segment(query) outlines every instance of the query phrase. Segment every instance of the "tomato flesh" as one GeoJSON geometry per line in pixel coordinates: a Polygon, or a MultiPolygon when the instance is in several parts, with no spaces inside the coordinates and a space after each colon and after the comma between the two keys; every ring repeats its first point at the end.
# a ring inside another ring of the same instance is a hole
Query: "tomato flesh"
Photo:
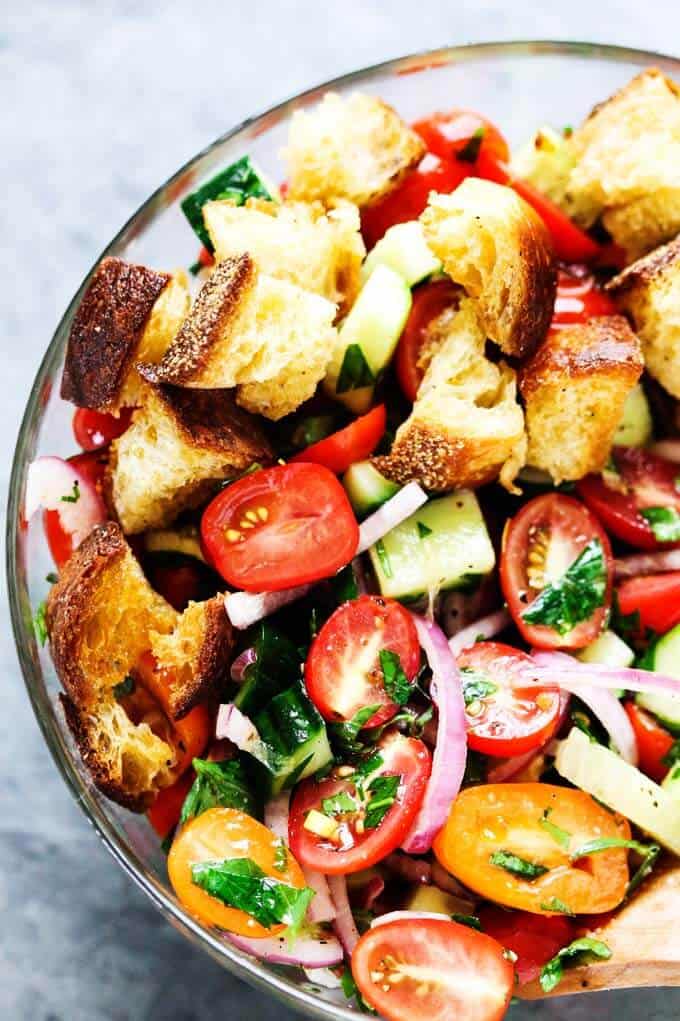
{"type": "Polygon", "coordinates": [[[106,413],[86,408],[78,408],[74,414],[73,421],[73,431],[77,443],[85,451],[94,451],[106,446],[125,432],[130,424],[132,409],[123,409],[119,417],[106,413]]]}
{"type": "Polygon", "coordinates": [[[195,564],[190,562],[173,566],[161,563],[156,564],[152,562],[147,570],[148,577],[152,587],[164,597],[176,611],[182,612],[187,606],[190,601],[199,601],[201,594],[201,576],[199,568],[195,564]]]}
{"type": "Polygon", "coordinates": [[[662,509],[680,522],[680,473],[678,465],[641,448],[615,447],[611,455],[611,467],[600,475],[589,475],[576,485],[580,496],[611,534],[634,547],[649,550],[680,547],[680,541],[660,541],[644,514],[652,509],[662,509]]]}
{"type": "Polygon", "coordinates": [[[545,917],[533,915],[527,912],[509,911],[494,905],[485,905],[479,910],[478,915],[483,930],[517,956],[515,967],[519,984],[523,985],[532,981],[538,977],[543,966],[575,938],[575,926],[566,916],[545,917]]]}
{"type": "Polygon", "coordinates": [[[413,124],[413,129],[422,138],[430,152],[443,159],[453,159],[463,163],[467,163],[468,173],[481,176],[478,171],[479,165],[487,157],[493,157],[504,162],[510,158],[508,143],[494,124],[476,112],[460,109],[455,109],[447,112],[438,112],[413,124]],[[469,151],[473,142],[479,139],[476,159],[471,160],[469,151]],[[466,160],[466,148],[469,154],[466,160]]]}
{"type": "Polygon", "coordinates": [[[531,669],[532,661],[529,656],[509,646],[495,642],[478,642],[457,657],[464,685],[473,684],[473,692],[469,699],[466,693],[466,711],[469,747],[492,756],[511,757],[522,754],[542,745],[554,731],[559,712],[560,702],[559,692],[548,690],[526,679],[526,671],[531,669]]]}
{"type": "Polygon", "coordinates": [[[628,579],[619,586],[617,594],[619,608],[623,616],[638,612],[640,619],[640,627],[643,634],[650,628],[657,634],[664,634],[680,622],[680,572],[670,572],[665,574],[651,575],[628,579]]]}
{"type": "Polygon", "coordinates": [[[209,561],[230,585],[249,591],[274,591],[330,577],[349,562],[355,554],[359,539],[358,525],[344,489],[332,472],[320,465],[296,463],[260,470],[227,486],[205,509],[201,524],[201,539],[209,561]]]}
{"type": "Polygon", "coordinates": [[[321,464],[337,475],[343,473],[354,463],[366,459],[372,454],[385,432],[386,420],[386,406],[382,403],[346,427],[311,445],[291,458],[291,463],[300,462],[321,464]]]}
{"type": "MultiPolygon", "coordinates": [[[[58,511],[54,510],[46,510],[43,514],[43,525],[50,552],[57,568],[61,569],[70,558],[74,550],[72,536],[65,531],[61,524],[58,511]]],[[[72,456],[67,460],[101,492],[108,459],[106,451],[99,449],[72,456]]]]}
{"type": "MultiPolygon", "coordinates": [[[[431,769],[430,754],[424,742],[395,733],[386,735],[375,748],[382,761],[379,767],[380,776],[397,776],[401,778],[394,801],[376,827],[370,828],[364,826],[366,800],[357,787],[357,777],[344,775],[344,770],[337,770],[321,781],[311,778],[303,782],[294,792],[289,817],[289,843],[294,855],[304,866],[332,875],[358,872],[374,864],[399,847],[412,825],[420,807],[431,769]],[[311,810],[324,814],[324,800],[341,797],[351,797],[359,806],[358,810],[335,816],[337,829],[332,837],[321,836],[304,826],[311,810]]],[[[372,780],[360,783],[360,788],[370,791],[372,780]]]]}
{"type": "Polygon", "coordinates": [[[639,767],[644,773],[657,782],[662,782],[670,767],[662,760],[668,755],[675,741],[670,733],[661,726],[652,715],[632,702],[626,702],[624,707],[633,728],[637,744],[639,760],[639,767]]]}
{"type": "Polygon", "coordinates": [[[409,683],[414,680],[420,666],[420,646],[415,626],[409,612],[395,600],[373,595],[363,595],[338,607],[325,623],[313,641],[305,666],[305,682],[309,696],[325,719],[334,722],[350,721],[360,709],[377,705],[377,710],[363,726],[374,727],[387,722],[399,708],[387,692],[379,653],[384,651],[395,653],[409,683]]]}
{"type": "Polygon", "coordinates": [[[428,330],[432,322],[448,308],[455,304],[460,290],[449,280],[440,280],[420,285],[413,292],[413,303],[403,332],[398,345],[395,358],[395,365],[398,381],[404,394],[410,402],[415,402],[424,374],[423,368],[419,364],[420,354],[427,340],[428,330]]]}
{"type": "Polygon", "coordinates": [[[147,817],[151,825],[158,836],[164,839],[173,831],[179,821],[184,802],[194,779],[193,771],[189,770],[185,773],[172,785],[161,790],[147,812],[147,817]]]}
{"type": "Polygon", "coordinates": [[[609,541],[597,519],[578,501],[559,493],[549,493],[535,498],[525,505],[506,527],[500,565],[501,586],[514,622],[527,643],[542,648],[583,648],[594,640],[602,629],[610,606],[613,574],[613,561],[609,541]],[[599,541],[603,552],[606,575],[606,588],[601,605],[596,607],[587,619],[577,622],[565,635],[550,625],[527,622],[523,615],[547,585],[558,581],[593,539],[599,541]]]}
{"type": "Polygon", "coordinates": [[[599,286],[594,277],[585,266],[577,266],[559,269],[557,291],[551,327],[560,329],[587,322],[591,317],[614,315],[619,312],[613,301],[599,286]]]}
{"type": "Polygon", "coordinates": [[[626,820],[615,816],[584,792],[540,783],[507,783],[471,787],[461,792],[452,807],[448,820],[434,841],[434,852],[443,867],[463,883],[482,896],[501,905],[537,914],[560,914],[560,903],[574,914],[598,914],[617,907],[625,896],[628,880],[627,851],[617,848],[598,852],[577,861],[571,861],[570,856],[591,839],[609,837],[630,838],[630,828],[626,820]],[[520,877],[490,859],[503,851],[548,870],[532,879],[520,877]],[[554,831],[544,825],[546,820],[564,834],[566,845],[555,838],[554,831]]]}
{"type": "Polygon", "coordinates": [[[352,973],[363,999],[388,1021],[448,1021],[454,1017],[468,1021],[500,1021],[507,1009],[513,992],[514,970],[500,943],[483,933],[447,919],[396,919],[371,928],[361,937],[352,955],[352,973]]]}

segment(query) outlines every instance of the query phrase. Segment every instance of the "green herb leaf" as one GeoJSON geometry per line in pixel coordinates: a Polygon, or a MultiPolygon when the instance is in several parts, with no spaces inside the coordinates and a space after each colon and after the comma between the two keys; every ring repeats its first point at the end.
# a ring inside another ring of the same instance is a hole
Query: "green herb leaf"
{"type": "Polygon", "coordinates": [[[426,525],[422,521],[417,521],[417,526],[418,534],[420,539],[424,539],[428,536],[432,534],[433,530],[426,525]]]}
{"type": "Polygon", "coordinates": [[[336,794],[330,797],[322,799],[322,809],[324,814],[335,817],[339,815],[356,813],[359,808],[358,802],[345,790],[341,790],[336,794]]]}
{"type": "Polygon", "coordinates": [[[390,579],[393,577],[393,573],[390,560],[386,550],[382,539],[379,539],[374,546],[382,571],[386,578],[390,579]]]}
{"type": "Polygon", "coordinates": [[[367,790],[370,795],[370,799],[365,810],[364,823],[365,829],[373,829],[378,827],[395,802],[401,779],[399,775],[376,776],[368,786],[367,790]]]}
{"type": "Polygon", "coordinates": [[[504,869],[512,874],[524,879],[530,882],[540,877],[549,871],[547,867],[524,859],[513,853],[506,850],[500,850],[490,855],[489,860],[491,864],[504,869]]]}
{"type": "Polygon", "coordinates": [[[390,699],[398,705],[405,705],[412,693],[412,687],[402,668],[399,655],[391,650],[382,649],[379,653],[379,660],[383,675],[383,681],[385,690],[390,699]]]}
{"type": "Polygon", "coordinates": [[[592,743],[599,743],[598,739],[593,732],[591,728],[591,721],[583,712],[575,711],[570,714],[573,725],[587,736],[592,743]]]}
{"type": "Polygon", "coordinates": [[[660,506],[640,509],[640,513],[650,525],[656,540],[663,543],[680,541],[680,515],[674,507],[667,507],[660,506]]]}
{"type": "Polygon", "coordinates": [[[201,261],[197,260],[188,267],[188,272],[194,277],[198,275],[204,267],[201,261]]]}
{"type": "Polygon", "coordinates": [[[552,897],[546,902],[540,904],[541,910],[563,914],[574,918],[574,912],[562,901],[556,897],[552,897]]]}
{"type": "Polygon", "coordinates": [[[296,426],[291,437],[292,444],[300,450],[319,442],[333,433],[337,428],[337,418],[332,415],[319,415],[303,418],[296,426]]]}
{"type": "Polygon", "coordinates": [[[614,848],[624,848],[633,850],[645,858],[650,850],[650,845],[643,844],[633,840],[628,840],[623,838],[611,837],[609,838],[596,838],[588,841],[570,855],[570,861],[576,861],[592,854],[608,850],[614,848]]]}
{"type": "Polygon", "coordinates": [[[336,387],[336,393],[340,394],[373,385],[375,381],[375,376],[372,371],[359,344],[350,344],[345,351],[336,387]]]}
{"type": "Polygon", "coordinates": [[[603,548],[599,539],[593,539],[586,546],[560,579],[547,585],[531,604],[521,614],[526,623],[551,627],[561,635],[569,634],[580,622],[588,619],[597,608],[603,606],[607,585],[607,573],[603,548]]]}
{"type": "Polygon", "coordinates": [[[46,581],[50,584],[55,584],[59,581],[58,576],[55,572],[51,572],[46,575],[46,581]]]}
{"type": "Polygon", "coordinates": [[[381,708],[380,703],[364,707],[358,711],[351,720],[339,724],[331,723],[327,724],[328,732],[341,757],[347,757],[352,758],[363,751],[366,745],[358,740],[359,733],[372,716],[381,708]]]}
{"type": "Polygon", "coordinates": [[[638,869],[629,882],[626,892],[626,899],[630,897],[631,895],[651,873],[661,852],[660,845],[649,845],[647,852],[642,861],[638,869]]]}
{"type": "Polygon", "coordinates": [[[454,913],[451,916],[452,920],[458,923],[482,932],[482,928],[480,920],[477,916],[454,913]]]}
{"type": "Polygon", "coordinates": [[[485,128],[481,125],[471,136],[462,148],[455,153],[455,158],[462,162],[473,164],[477,161],[485,133],[485,128]]]}
{"type": "Polygon", "coordinates": [[[290,640],[266,623],[262,623],[254,644],[255,660],[244,670],[244,681],[233,701],[242,713],[252,718],[269,704],[271,700],[300,679],[301,673],[301,657],[298,649],[290,640]]]}
{"type": "Polygon", "coordinates": [[[345,966],[342,974],[340,980],[343,993],[347,999],[350,999],[357,994],[357,987],[349,967],[345,966]]]}
{"type": "Polygon", "coordinates": [[[74,504],[78,502],[80,498],[80,492],[79,483],[76,479],[73,484],[73,488],[71,494],[62,496],[60,501],[74,504]]]}
{"type": "Polygon", "coordinates": [[[476,701],[483,700],[497,692],[498,686],[489,680],[485,675],[470,668],[463,667],[460,672],[463,685],[463,694],[466,707],[476,701]]]}
{"type": "Polygon", "coordinates": [[[216,762],[196,758],[192,761],[196,777],[184,801],[180,818],[182,824],[214,807],[234,808],[255,817],[259,814],[257,802],[251,791],[244,765],[239,759],[216,762]]]}
{"type": "Polygon", "coordinates": [[[37,607],[32,621],[34,633],[39,643],[44,646],[48,638],[48,632],[46,618],[46,601],[42,601],[37,607]]]}
{"type": "Polygon", "coordinates": [[[136,687],[136,683],[133,677],[128,674],[123,680],[114,686],[113,690],[113,694],[116,700],[118,701],[134,693],[136,687]]]}
{"type": "Polygon", "coordinates": [[[279,839],[276,846],[273,866],[276,871],[285,872],[288,864],[288,850],[283,840],[279,839]]]}
{"type": "Polygon", "coordinates": [[[540,974],[540,983],[544,992],[548,993],[555,989],[563,977],[565,967],[579,963],[591,957],[607,960],[611,957],[611,951],[607,945],[601,941],[586,937],[582,937],[563,948],[549,961],[543,967],[540,974]]]}
{"type": "Polygon", "coordinates": [[[538,821],[542,827],[555,841],[555,842],[565,850],[568,850],[571,837],[570,833],[562,829],[550,821],[549,817],[552,811],[550,807],[544,811],[542,818],[538,821]]]}
{"type": "Polygon", "coordinates": [[[254,197],[272,200],[272,195],[265,186],[248,156],[244,156],[187,196],[181,201],[181,208],[199,239],[211,253],[214,249],[203,219],[203,206],[210,200],[230,199],[238,205],[244,204],[247,198],[254,197]]]}
{"type": "Polygon", "coordinates": [[[618,634],[625,639],[636,638],[640,635],[642,631],[640,613],[639,609],[627,614],[622,614],[620,608],[617,591],[614,591],[612,597],[612,604],[610,614],[609,627],[618,634]]]}
{"type": "Polygon", "coordinates": [[[339,573],[332,578],[330,583],[333,590],[334,597],[339,605],[357,598],[359,594],[357,582],[351,562],[343,568],[339,573]]]}
{"type": "Polygon", "coordinates": [[[251,859],[241,858],[196,863],[191,866],[192,881],[207,893],[229,906],[246,912],[267,929],[278,924],[286,924],[293,936],[299,929],[314,893],[310,888],[297,889],[269,876],[251,859]]]}

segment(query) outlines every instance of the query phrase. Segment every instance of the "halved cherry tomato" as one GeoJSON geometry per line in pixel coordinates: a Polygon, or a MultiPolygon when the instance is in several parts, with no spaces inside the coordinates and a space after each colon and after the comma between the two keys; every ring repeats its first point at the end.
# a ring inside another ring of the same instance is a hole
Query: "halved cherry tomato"
{"type": "Polygon", "coordinates": [[[575,926],[566,916],[545,917],[501,908],[494,905],[485,905],[478,912],[482,930],[516,955],[515,968],[520,986],[526,984],[539,976],[542,967],[565,946],[572,942],[576,934],[575,926]]]}
{"type": "Polygon", "coordinates": [[[680,622],[680,572],[669,573],[637,577],[626,580],[618,587],[617,594],[619,609],[623,615],[639,612],[641,629],[643,633],[649,628],[659,634],[663,634],[680,622]]]}
{"type": "Polygon", "coordinates": [[[343,486],[329,470],[321,465],[298,463],[264,469],[244,477],[225,488],[206,508],[201,523],[201,537],[210,563],[234,587],[256,592],[278,590],[330,577],[351,560],[358,546],[359,528],[343,486]]]}
{"type": "Polygon", "coordinates": [[[379,658],[382,651],[395,653],[409,682],[414,680],[420,666],[420,646],[415,626],[409,612],[396,600],[374,595],[362,595],[335,610],[314,639],[305,666],[305,683],[310,697],[326,720],[337,722],[350,721],[359,710],[374,705],[380,707],[364,725],[373,727],[384,723],[394,715],[398,707],[386,690],[384,673],[379,658]]]}
{"type": "Polygon", "coordinates": [[[656,720],[652,715],[632,702],[626,702],[624,707],[634,731],[639,755],[639,767],[644,773],[657,782],[661,782],[667,774],[669,767],[663,760],[670,750],[674,743],[674,738],[656,720]]]}
{"type": "Polygon", "coordinates": [[[562,904],[572,913],[598,914],[616,907],[624,898],[628,881],[627,850],[618,848],[601,851],[574,862],[569,856],[594,838],[617,837],[630,838],[630,828],[626,820],[614,815],[584,792],[541,783],[506,783],[468,788],[460,793],[453,805],[447,822],[435,840],[434,852],[441,864],[460,881],[482,896],[499,904],[538,914],[558,914],[562,904]],[[532,878],[522,878],[491,859],[503,852],[549,870],[532,878]],[[557,839],[553,827],[565,835],[557,839]]]}
{"type": "Polygon", "coordinates": [[[661,542],[656,536],[651,523],[643,514],[653,508],[666,510],[671,517],[677,516],[680,522],[680,472],[677,465],[641,448],[615,447],[611,454],[611,466],[600,475],[589,475],[577,484],[579,494],[608,531],[618,538],[635,547],[648,550],[680,546],[680,542],[661,542]]]}
{"type": "Polygon", "coordinates": [[[386,407],[382,403],[340,430],[302,450],[290,459],[291,463],[298,462],[311,463],[323,465],[336,474],[344,473],[354,462],[366,459],[374,450],[385,432],[386,422],[386,407]]]}
{"type": "Polygon", "coordinates": [[[173,670],[161,667],[151,653],[145,653],[138,662],[134,671],[135,677],[166,718],[156,724],[164,732],[163,737],[175,748],[176,756],[173,772],[176,777],[180,776],[191,766],[193,759],[202,755],[208,745],[213,734],[214,719],[206,705],[199,704],[180,719],[173,719],[170,710],[170,697],[176,676],[173,670]]]}
{"type": "Polygon", "coordinates": [[[203,268],[214,265],[215,259],[214,255],[209,251],[207,247],[202,246],[198,254],[197,260],[203,268]]]}
{"type": "Polygon", "coordinates": [[[161,790],[147,812],[147,818],[158,836],[164,839],[173,831],[179,821],[183,804],[194,780],[194,772],[190,770],[185,773],[172,785],[161,790]]]}
{"type": "Polygon", "coordinates": [[[584,265],[559,269],[557,293],[551,327],[561,329],[572,325],[586,323],[590,317],[613,315],[617,314],[618,310],[611,298],[600,288],[595,279],[584,265]]]}
{"type": "Polygon", "coordinates": [[[527,669],[531,670],[532,660],[527,654],[499,642],[478,642],[458,656],[464,688],[470,684],[476,690],[468,697],[466,692],[466,712],[468,732],[468,746],[490,756],[511,757],[522,754],[543,744],[556,727],[560,704],[559,692],[547,690],[527,679],[527,669]]]}
{"type": "Polygon", "coordinates": [[[352,954],[352,973],[362,997],[387,1021],[447,1021],[454,1018],[469,1021],[499,1021],[504,1016],[512,996],[515,977],[512,963],[508,960],[500,943],[483,933],[444,918],[418,918],[417,920],[397,919],[372,927],[361,937],[352,954]]]}
{"type": "Polygon", "coordinates": [[[201,575],[197,564],[189,562],[173,565],[152,562],[146,570],[152,587],[164,597],[171,606],[179,612],[184,611],[190,601],[199,601],[201,593],[201,575]]]}
{"type": "Polygon", "coordinates": [[[462,109],[454,109],[447,112],[438,112],[413,124],[413,128],[426,144],[428,151],[443,159],[454,159],[467,165],[468,173],[481,176],[478,172],[478,165],[486,157],[494,157],[502,162],[510,159],[508,143],[494,124],[476,112],[462,109]],[[470,159],[476,154],[476,158],[470,159]]]}
{"type": "MultiPolygon", "coordinates": [[[[43,525],[50,552],[57,568],[61,569],[70,558],[73,552],[73,545],[72,536],[66,533],[62,527],[58,512],[54,510],[45,510],[43,516],[43,525]]],[[[93,450],[67,458],[69,462],[101,491],[108,458],[106,450],[93,450]]]]}
{"type": "Polygon", "coordinates": [[[217,926],[227,931],[255,938],[265,938],[283,931],[284,925],[274,925],[267,929],[246,912],[228,906],[203,890],[192,881],[192,865],[202,862],[249,858],[268,875],[280,882],[301,890],[306,886],[302,871],[291,853],[286,854],[284,863],[280,859],[281,840],[261,823],[242,812],[232,808],[214,807],[197,816],[183,826],[173,843],[168,858],[168,875],[177,896],[188,911],[205,924],[217,926]]]}
{"type": "Polygon", "coordinates": [[[291,849],[301,864],[329,875],[354,873],[373,865],[399,846],[411,827],[419,809],[431,770],[431,757],[426,745],[421,741],[395,733],[386,735],[375,749],[381,760],[376,773],[364,778],[357,773],[345,776],[345,769],[336,770],[319,782],[312,778],[303,782],[294,793],[289,816],[289,841],[291,849]],[[371,789],[374,776],[401,776],[395,799],[376,827],[369,828],[364,825],[366,805],[374,795],[371,789]],[[324,800],[342,794],[352,799],[356,808],[349,812],[328,818],[338,824],[332,838],[321,836],[304,826],[307,816],[312,809],[324,814],[324,800]]]}
{"type": "Polygon", "coordinates": [[[77,408],[73,418],[73,430],[76,441],[84,451],[93,451],[106,446],[113,440],[122,435],[129,426],[132,413],[132,409],[123,409],[119,417],[87,408],[77,408]]]}
{"type": "Polygon", "coordinates": [[[459,290],[449,279],[424,284],[414,290],[412,307],[396,351],[395,366],[399,384],[404,394],[410,401],[415,402],[418,390],[424,374],[422,367],[418,364],[421,350],[427,339],[428,327],[445,309],[453,305],[456,301],[459,290]]]}
{"type": "Polygon", "coordinates": [[[530,500],[507,525],[504,536],[500,568],[501,586],[514,622],[527,643],[543,648],[583,648],[595,639],[602,629],[611,601],[613,562],[609,540],[596,518],[578,501],[558,493],[549,493],[530,500]],[[527,622],[523,616],[548,584],[559,582],[590,542],[598,541],[602,548],[605,572],[605,590],[600,604],[583,620],[564,633],[550,625],[527,622]]]}

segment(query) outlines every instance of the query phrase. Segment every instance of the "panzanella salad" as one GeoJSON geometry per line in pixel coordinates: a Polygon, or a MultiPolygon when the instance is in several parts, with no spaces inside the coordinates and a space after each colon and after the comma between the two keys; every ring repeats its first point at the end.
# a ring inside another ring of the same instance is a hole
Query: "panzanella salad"
{"type": "Polygon", "coordinates": [[[132,812],[145,812],[166,852],[169,880],[184,909],[249,956],[305,970],[313,987],[334,988],[390,1021],[500,1020],[512,998],[576,989],[611,968],[622,984],[628,914],[663,890],[680,852],[680,312],[680,93],[662,73],[651,69],[635,78],[573,131],[543,128],[517,153],[483,115],[453,108],[408,124],[378,97],[329,95],[292,118],[279,188],[246,155],[185,197],[188,264],[193,228],[201,248],[190,270],[165,271],[106,257],[94,271],[72,323],[61,393],[76,406],[73,431],[82,453],[33,461],[26,486],[25,518],[40,510],[56,573],[34,623],[62,682],[61,706],[93,784],[132,812]]]}

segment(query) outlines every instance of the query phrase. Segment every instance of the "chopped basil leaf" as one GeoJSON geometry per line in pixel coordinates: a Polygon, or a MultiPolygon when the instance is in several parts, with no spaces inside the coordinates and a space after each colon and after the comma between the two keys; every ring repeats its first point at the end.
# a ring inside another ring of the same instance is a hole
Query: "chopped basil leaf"
{"type": "Polygon", "coordinates": [[[379,660],[383,675],[383,682],[386,693],[396,705],[403,705],[408,701],[413,689],[403,670],[398,653],[384,649],[379,652],[379,660]]]}
{"type": "Polygon", "coordinates": [[[540,877],[549,871],[547,867],[524,859],[506,850],[500,850],[490,855],[489,860],[491,864],[504,869],[512,874],[524,879],[530,882],[540,877]]]}
{"type": "Polygon", "coordinates": [[[460,161],[473,164],[477,161],[485,133],[485,128],[481,125],[470,137],[462,148],[455,153],[455,158],[460,161]]]}
{"type": "Polygon", "coordinates": [[[623,638],[636,638],[642,631],[640,614],[640,610],[635,610],[628,614],[621,614],[617,593],[615,590],[612,597],[612,604],[609,622],[609,627],[616,632],[623,638]]]}
{"type": "Polygon", "coordinates": [[[180,818],[181,824],[213,807],[234,808],[254,817],[258,814],[256,800],[252,794],[243,763],[238,759],[216,762],[197,758],[192,761],[196,777],[185,799],[180,818]]]}
{"type": "Polygon", "coordinates": [[[380,708],[380,703],[364,707],[357,712],[352,719],[343,723],[330,723],[326,725],[329,735],[337,746],[337,750],[343,755],[351,757],[356,755],[365,748],[364,744],[358,741],[358,736],[363,727],[380,708]]]}
{"type": "Polygon", "coordinates": [[[116,700],[118,701],[134,693],[136,687],[136,683],[133,677],[128,674],[124,679],[113,687],[113,693],[116,700]]]}
{"type": "Polygon", "coordinates": [[[291,437],[291,442],[298,449],[303,449],[326,438],[337,429],[337,418],[332,415],[308,416],[296,425],[291,437]]]}
{"type": "Polygon", "coordinates": [[[244,670],[244,681],[234,700],[241,712],[253,719],[274,698],[301,678],[301,658],[298,649],[290,640],[265,622],[261,625],[254,644],[255,658],[244,670]]]}
{"type": "Polygon", "coordinates": [[[565,966],[578,963],[585,959],[590,955],[605,960],[611,958],[611,951],[607,945],[601,941],[586,937],[582,937],[563,948],[549,961],[543,967],[540,974],[540,985],[544,992],[548,993],[555,989],[562,979],[565,966]]]}
{"type": "Polygon", "coordinates": [[[367,787],[370,798],[365,811],[364,824],[365,829],[373,829],[378,827],[395,802],[401,779],[399,775],[376,776],[367,787]]]}
{"type": "Polygon", "coordinates": [[[574,912],[562,901],[556,897],[552,897],[546,902],[540,904],[541,910],[559,913],[572,917],[574,916],[574,912]]]}
{"type": "Polygon", "coordinates": [[[273,867],[276,871],[285,872],[288,864],[288,850],[283,840],[279,839],[275,849],[275,853],[273,867]]]}
{"type": "Polygon", "coordinates": [[[570,855],[571,861],[575,861],[595,853],[608,850],[614,848],[624,848],[633,850],[645,858],[650,850],[650,845],[642,844],[634,840],[615,837],[610,838],[595,838],[585,843],[570,855]]]}
{"type": "Polygon", "coordinates": [[[555,842],[565,850],[568,850],[571,838],[571,834],[556,825],[550,821],[549,817],[553,809],[547,808],[544,812],[542,817],[538,822],[543,828],[555,841],[555,842]]]}
{"type": "Polygon", "coordinates": [[[197,276],[203,268],[203,263],[199,260],[190,265],[188,268],[188,272],[193,276],[197,276]]]}
{"type": "Polygon", "coordinates": [[[353,775],[353,779],[357,786],[361,787],[365,779],[380,769],[384,762],[382,755],[378,752],[358,764],[353,775]]]}
{"type": "Polygon", "coordinates": [[[332,578],[330,583],[333,590],[333,594],[339,605],[357,598],[359,594],[357,582],[351,562],[343,568],[339,573],[332,578]]]}
{"type": "Polygon", "coordinates": [[[357,813],[359,806],[357,802],[346,790],[342,790],[330,797],[322,799],[322,810],[325,815],[332,816],[357,813]]]}
{"type": "Polygon", "coordinates": [[[336,386],[336,393],[341,394],[353,390],[373,385],[375,381],[375,376],[372,371],[359,344],[350,344],[345,351],[342,364],[336,386]]]}
{"type": "Polygon", "coordinates": [[[55,572],[51,572],[46,575],[46,581],[50,584],[56,584],[58,581],[58,576],[55,572]]]}
{"type": "Polygon", "coordinates": [[[347,999],[350,999],[357,994],[357,987],[349,967],[345,966],[340,979],[342,991],[347,999]]]}
{"type": "Polygon", "coordinates": [[[642,861],[638,869],[629,882],[626,892],[626,899],[632,894],[651,873],[661,852],[660,845],[649,845],[647,852],[642,861]]]}
{"type": "Polygon", "coordinates": [[[46,602],[42,601],[36,609],[34,617],[32,622],[35,635],[40,644],[44,646],[47,640],[48,636],[46,617],[46,602]]]}
{"type": "Polygon", "coordinates": [[[527,623],[552,627],[559,635],[565,635],[572,631],[576,625],[590,617],[595,610],[603,605],[607,586],[607,573],[603,548],[599,539],[592,539],[558,581],[549,583],[521,615],[527,623]]]}
{"type": "Polygon", "coordinates": [[[80,498],[80,494],[79,483],[76,479],[73,484],[73,488],[71,494],[62,496],[60,501],[74,504],[78,502],[80,498]]]}
{"type": "Polygon", "coordinates": [[[167,856],[169,853],[173,843],[174,837],[176,831],[176,827],[173,827],[166,836],[163,840],[161,844],[161,851],[167,856]]]}
{"type": "Polygon", "coordinates": [[[497,685],[487,679],[485,675],[470,668],[462,668],[460,672],[463,684],[463,694],[466,707],[476,701],[482,700],[494,694],[498,689],[497,685]]]}
{"type": "Polygon", "coordinates": [[[314,893],[310,888],[297,889],[269,876],[251,859],[242,858],[194,863],[191,867],[192,882],[204,891],[229,906],[244,911],[266,928],[285,923],[293,936],[299,929],[314,893]]]}
{"type": "Polygon", "coordinates": [[[246,155],[225,169],[182,200],[181,207],[194,231],[206,248],[212,253],[214,249],[203,219],[203,206],[210,200],[230,199],[238,205],[244,204],[247,198],[254,197],[272,200],[272,196],[261,180],[251,161],[250,157],[246,155]]]}
{"type": "Polygon", "coordinates": [[[674,507],[666,507],[660,506],[641,509],[640,514],[649,523],[656,540],[663,543],[680,541],[680,515],[674,507]]]}
{"type": "Polygon", "coordinates": [[[452,920],[458,923],[480,931],[482,930],[480,919],[477,916],[454,913],[451,916],[452,920]]]}
{"type": "Polygon", "coordinates": [[[386,578],[391,579],[393,574],[389,557],[385,549],[382,538],[375,543],[375,548],[380,564],[382,571],[386,578]]]}
{"type": "Polygon", "coordinates": [[[424,539],[428,536],[432,534],[433,530],[426,525],[422,521],[417,521],[417,526],[418,534],[420,539],[424,539]]]}

